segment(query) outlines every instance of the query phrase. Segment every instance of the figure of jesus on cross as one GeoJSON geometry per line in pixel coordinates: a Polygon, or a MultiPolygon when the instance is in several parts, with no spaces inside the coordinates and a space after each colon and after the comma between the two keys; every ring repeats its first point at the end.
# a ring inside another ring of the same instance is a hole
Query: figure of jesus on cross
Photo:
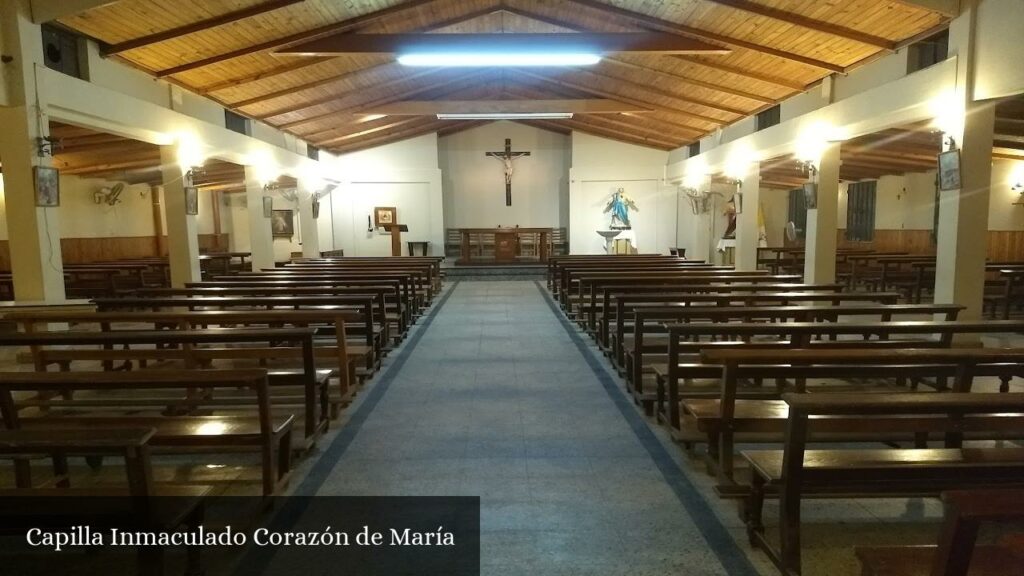
{"type": "Polygon", "coordinates": [[[531,152],[519,151],[512,151],[510,139],[505,139],[505,147],[504,151],[494,152],[486,152],[486,156],[493,157],[502,161],[504,166],[506,194],[506,206],[511,206],[512,201],[511,194],[511,185],[514,168],[513,161],[518,158],[525,156],[530,156],[531,152]]]}

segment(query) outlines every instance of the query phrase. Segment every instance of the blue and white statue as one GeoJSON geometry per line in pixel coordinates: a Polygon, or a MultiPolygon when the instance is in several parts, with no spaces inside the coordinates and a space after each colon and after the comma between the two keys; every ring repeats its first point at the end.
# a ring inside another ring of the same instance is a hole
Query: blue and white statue
{"type": "Polygon", "coordinates": [[[619,188],[613,193],[610,201],[603,212],[607,214],[611,211],[611,218],[610,229],[617,230],[627,230],[631,229],[629,217],[629,210],[639,211],[634,201],[624,192],[623,188],[619,188]]]}

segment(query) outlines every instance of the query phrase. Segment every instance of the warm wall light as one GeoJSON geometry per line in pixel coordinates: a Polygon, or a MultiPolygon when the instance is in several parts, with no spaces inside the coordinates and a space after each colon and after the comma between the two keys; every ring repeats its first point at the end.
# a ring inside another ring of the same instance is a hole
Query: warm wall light
{"type": "Polygon", "coordinates": [[[746,177],[751,163],[755,160],[754,156],[751,152],[744,150],[738,150],[731,153],[725,164],[724,171],[724,175],[728,178],[732,180],[737,184],[741,184],[744,177],[746,177]]]}
{"type": "MultiPolygon", "coordinates": [[[[950,89],[944,92],[929,103],[929,108],[933,118],[931,126],[952,138],[959,138],[964,129],[965,113],[964,104],[957,96],[955,90],[950,89]]],[[[955,140],[950,142],[955,148],[955,140]]]]}
{"type": "Polygon", "coordinates": [[[205,156],[202,143],[196,135],[190,132],[182,132],[177,134],[175,139],[177,143],[177,161],[180,167],[187,169],[203,165],[205,161],[205,156]]]}
{"type": "Polygon", "coordinates": [[[597,54],[585,53],[482,53],[411,53],[398,56],[397,61],[401,64],[407,66],[483,67],[496,66],[518,67],[523,66],[535,67],[540,66],[584,66],[595,65],[601,61],[601,56],[597,54]]]}
{"type": "Polygon", "coordinates": [[[440,113],[436,115],[438,120],[504,120],[527,119],[569,119],[573,117],[573,113],[569,112],[544,112],[540,113],[440,113]]]}

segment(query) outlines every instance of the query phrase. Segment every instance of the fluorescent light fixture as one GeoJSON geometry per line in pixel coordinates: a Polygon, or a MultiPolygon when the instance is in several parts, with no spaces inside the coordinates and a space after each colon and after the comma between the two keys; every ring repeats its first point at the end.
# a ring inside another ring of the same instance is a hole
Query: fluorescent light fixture
{"type": "Polygon", "coordinates": [[[495,120],[518,119],[569,119],[573,117],[573,113],[569,112],[538,112],[534,113],[440,113],[436,115],[438,120],[495,120]]]}
{"type": "Polygon", "coordinates": [[[595,65],[601,61],[601,55],[590,53],[549,53],[535,52],[513,53],[490,53],[486,52],[472,53],[437,53],[411,53],[398,56],[397,60],[401,65],[432,67],[437,66],[460,67],[515,66],[583,66],[595,65]]]}

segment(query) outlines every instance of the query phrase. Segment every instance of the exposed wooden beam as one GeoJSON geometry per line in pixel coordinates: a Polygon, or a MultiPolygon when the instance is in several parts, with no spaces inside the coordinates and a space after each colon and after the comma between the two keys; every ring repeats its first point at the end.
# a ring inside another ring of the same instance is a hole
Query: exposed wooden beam
{"type": "Polygon", "coordinates": [[[30,0],[30,6],[33,23],[40,24],[68,17],[97,8],[118,3],[121,0],[30,0]]]}
{"type": "Polygon", "coordinates": [[[436,132],[445,126],[446,121],[427,121],[424,119],[417,119],[421,123],[407,130],[403,130],[369,139],[361,140],[342,146],[335,147],[328,149],[334,153],[343,154],[384,145],[436,132]]]}
{"type": "MultiPolygon", "coordinates": [[[[642,114],[636,114],[629,112],[622,113],[621,115],[635,117],[642,121],[647,121],[671,127],[672,131],[688,133],[688,137],[703,136],[707,131],[689,125],[666,119],[662,117],[668,113],[656,111],[642,114]],[[656,115],[661,113],[661,117],[656,115]]],[[[529,98],[534,98],[547,97],[547,95],[534,89],[530,89],[521,86],[513,88],[507,89],[508,93],[516,97],[529,98]]],[[[565,90],[560,86],[556,86],[552,91],[554,95],[562,95],[566,94],[565,90]]]]}
{"type": "Polygon", "coordinates": [[[960,0],[894,0],[897,2],[906,6],[922,9],[937,13],[949,18],[955,17],[959,14],[960,4],[960,0]]]}
{"type": "Polygon", "coordinates": [[[392,130],[396,128],[418,122],[423,118],[419,116],[414,116],[402,118],[398,120],[394,120],[355,132],[332,138],[325,140],[319,140],[314,143],[317,147],[328,148],[346,141],[358,138],[379,132],[392,130]]]}
{"type": "Polygon", "coordinates": [[[598,88],[578,83],[561,78],[553,78],[534,72],[518,69],[517,72],[528,77],[535,78],[544,82],[586,92],[605,98],[620,100],[627,103],[648,107],[654,110],[688,117],[717,126],[723,126],[730,122],[677,109],[665,107],[649,101],[639,100],[615,93],[607,92],[598,88]]]}
{"type": "MultiPolygon", "coordinates": [[[[634,84],[630,87],[655,94],[661,97],[668,98],[689,104],[703,107],[733,115],[744,117],[751,114],[752,110],[745,110],[722,105],[709,101],[688,97],[675,92],[664,90],[648,84],[634,84]]],[[[618,83],[631,83],[628,79],[603,73],[592,69],[572,68],[572,72],[593,76],[618,83]]],[[[723,122],[719,118],[714,121],[723,122]]]]}
{"type": "Polygon", "coordinates": [[[252,54],[263,52],[296,43],[306,41],[325,36],[349,31],[400,13],[433,3],[438,0],[410,0],[384,9],[313,29],[266,41],[228,52],[211,56],[156,72],[156,77],[161,78],[201,68],[233,59],[252,54]]]}
{"type": "MultiPolygon", "coordinates": [[[[236,87],[285,74],[334,59],[334,57],[325,57],[321,58],[301,58],[297,62],[241,77],[228,80],[205,86],[198,92],[205,94],[236,87]]],[[[490,7],[485,9],[469,12],[459,16],[422,27],[410,29],[409,32],[428,32],[438,30],[492,14],[500,10],[496,7],[490,7]]],[[[388,64],[383,64],[359,69],[362,71],[367,72],[388,64]]]]}
{"type": "Polygon", "coordinates": [[[785,78],[763,73],[758,71],[735,66],[728,65],[723,63],[712,62],[702,58],[693,56],[675,56],[674,58],[696,65],[719,71],[787,88],[797,92],[804,92],[808,87],[804,84],[785,78]]]}
{"type": "Polygon", "coordinates": [[[569,128],[563,126],[539,124],[529,120],[516,120],[512,122],[543,130],[565,135],[571,134],[572,130],[569,128]]]}
{"type": "Polygon", "coordinates": [[[103,43],[100,48],[102,54],[108,56],[139,48],[195,33],[211,29],[299,3],[305,0],[273,0],[266,2],[190,24],[111,45],[103,43]]]}
{"type": "Polygon", "coordinates": [[[423,51],[477,52],[482,47],[499,52],[518,52],[534,50],[539,44],[552,51],[591,52],[631,52],[651,54],[728,54],[728,49],[699,40],[674,34],[645,32],[614,33],[452,33],[440,35],[406,34],[338,34],[293,45],[277,50],[276,54],[310,56],[322,56],[342,54],[389,54],[423,51]]]}
{"type": "Polygon", "coordinates": [[[567,120],[554,121],[542,120],[535,120],[531,122],[539,126],[546,126],[556,131],[562,125],[584,133],[599,137],[626,143],[636,145],[668,151],[679,146],[672,143],[658,143],[656,144],[645,138],[632,137],[618,132],[595,127],[592,125],[585,125],[577,121],[567,120]]]}
{"type": "Polygon", "coordinates": [[[500,113],[565,112],[595,114],[616,114],[626,112],[642,113],[651,111],[650,109],[634,105],[630,105],[610,99],[531,99],[527,100],[433,100],[403,101],[365,110],[364,114],[373,115],[404,116],[408,115],[417,116],[432,115],[442,113],[476,113],[481,114],[500,113]]]}
{"type": "MultiPolygon", "coordinates": [[[[602,63],[621,66],[646,73],[660,75],[675,81],[754,100],[768,104],[776,102],[776,100],[740,90],[691,78],[657,68],[653,68],[618,58],[604,56],[602,63]]],[[[531,11],[518,8],[504,7],[505,12],[551,25],[560,28],[579,32],[590,31],[574,23],[551,17],[531,11]]]]}
{"type": "Polygon", "coordinates": [[[856,30],[807,17],[801,15],[745,0],[704,0],[712,3],[809,29],[815,31],[877,47],[889,51],[893,51],[897,45],[893,41],[856,30]]]}
{"type": "MultiPolygon", "coordinates": [[[[485,73],[478,71],[460,76],[454,79],[450,78],[445,82],[432,83],[426,86],[422,86],[368,102],[338,110],[316,115],[275,126],[280,129],[290,130],[297,126],[310,123],[345,114],[353,114],[374,107],[416,96],[436,89],[442,86],[449,86],[475,78],[485,73]]],[[[369,87],[368,91],[373,90],[369,87]]]]}
{"type": "Polygon", "coordinates": [[[639,126],[633,123],[617,120],[611,117],[603,117],[578,116],[570,119],[580,124],[592,126],[614,132],[621,132],[625,135],[639,139],[662,143],[669,145],[673,148],[677,148],[683,145],[683,142],[689,142],[690,138],[680,136],[639,126]]]}
{"type": "MultiPolygon", "coordinates": [[[[263,120],[300,111],[324,104],[341,100],[349,96],[358,96],[357,92],[334,94],[282,108],[276,109],[256,115],[257,119],[263,120]]],[[[443,73],[444,69],[431,68],[419,70],[413,73],[370,85],[363,88],[360,92],[366,91],[387,89],[395,85],[413,81],[426,76],[443,73]]]]}
{"type": "Polygon", "coordinates": [[[711,41],[768,55],[832,72],[845,73],[845,68],[839,65],[748,41],[664,20],[594,0],[569,0],[572,2],[611,15],[630,19],[656,30],[711,41]]]}

